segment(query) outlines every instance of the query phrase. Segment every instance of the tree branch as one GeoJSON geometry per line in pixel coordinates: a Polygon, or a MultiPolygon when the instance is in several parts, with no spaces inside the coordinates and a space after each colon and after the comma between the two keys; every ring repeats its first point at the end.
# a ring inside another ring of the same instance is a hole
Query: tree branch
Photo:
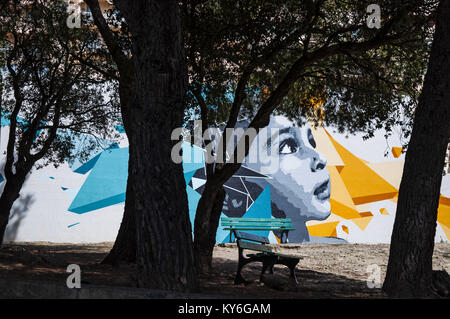
{"type": "Polygon", "coordinates": [[[132,67],[132,63],[130,59],[124,54],[121,48],[118,44],[101,11],[98,0],[84,0],[89,7],[93,16],[94,22],[103,38],[119,70],[119,72],[123,74],[129,71],[132,67]]]}
{"type": "MultiPolygon", "coordinates": [[[[379,33],[373,38],[364,42],[350,42],[340,43],[327,47],[322,47],[310,53],[307,52],[295,62],[281,82],[259,109],[255,116],[249,125],[247,129],[254,129],[258,130],[268,125],[273,110],[280,104],[282,100],[288,93],[292,86],[299,78],[306,67],[320,60],[345,52],[364,52],[381,46],[396,40],[401,37],[401,34],[395,34],[391,36],[387,36],[392,23],[388,23],[384,28],[380,29],[379,33]]],[[[240,167],[242,163],[226,163],[219,173],[217,177],[220,181],[226,182],[240,167]]],[[[246,143],[245,139],[241,137],[234,151],[235,154],[238,148],[244,147],[245,151],[245,155],[248,155],[249,149],[252,142],[246,143]]]]}

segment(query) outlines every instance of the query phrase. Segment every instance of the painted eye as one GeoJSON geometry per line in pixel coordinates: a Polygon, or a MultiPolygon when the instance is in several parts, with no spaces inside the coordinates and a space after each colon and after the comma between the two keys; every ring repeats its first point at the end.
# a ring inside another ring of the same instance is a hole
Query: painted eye
{"type": "Polygon", "coordinates": [[[283,140],[280,145],[279,152],[281,154],[291,154],[297,152],[298,149],[298,145],[294,138],[288,138],[284,140],[283,140]]]}

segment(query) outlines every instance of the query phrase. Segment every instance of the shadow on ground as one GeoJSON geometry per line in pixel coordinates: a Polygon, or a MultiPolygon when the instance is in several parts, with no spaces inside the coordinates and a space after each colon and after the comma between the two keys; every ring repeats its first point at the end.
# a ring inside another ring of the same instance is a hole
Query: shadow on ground
{"type": "MultiPolygon", "coordinates": [[[[260,283],[259,278],[261,267],[259,263],[250,264],[245,267],[242,273],[244,278],[252,282],[247,285],[233,285],[238,260],[215,258],[213,264],[213,269],[210,274],[200,276],[202,294],[235,298],[281,298],[285,299],[296,298],[378,298],[383,297],[379,289],[369,289],[365,281],[357,280],[330,273],[302,269],[300,264],[296,271],[299,287],[296,291],[289,278],[289,270],[282,266],[275,266],[273,275],[266,276],[265,284],[260,283]]],[[[82,275],[81,280],[82,284],[124,287],[136,287],[135,265],[124,265],[114,267],[100,264],[101,260],[105,257],[111,247],[111,244],[79,245],[25,244],[9,244],[0,249],[0,278],[10,281],[19,280],[26,280],[65,283],[68,275],[66,269],[69,264],[80,264],[82,275]]]]}
{"type": "Polygon", "coordinates": [[[330,273],[308,270],[301,270],[301,264],[297,266],[296,273],[298,284],[298,289],[295,288],[289,277],[289,271],[287,267],[281,266],[275,266],[273,275],[265,275],[264,285],[260,281],[261,264],[257,263],[247,265],[242,272],[244,278],[252,282],[248,285],[234,285],[233,283],[237,265],[237,261],[215,258],[213,265],[213,269],[210,275],[202,276],[203,290],[213,293],[219,293],[232,296],[234,294],[238,293],[244,296],[262,298],[281,298],[285,299],[294,298],[382,298],[383,296],[380,289],[369,289],[366,282],[330,273]]]}

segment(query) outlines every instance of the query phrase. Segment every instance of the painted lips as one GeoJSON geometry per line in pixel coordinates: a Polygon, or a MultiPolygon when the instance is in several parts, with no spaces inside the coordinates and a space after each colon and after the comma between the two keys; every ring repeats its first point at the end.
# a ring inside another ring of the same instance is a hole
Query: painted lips
{"type": "Polygon", "coordinates": [[[318,199],[322,201],[327,200],[330,198],[330,189],[329,185],[330,181],[329,179],[317,187],[316,187],[314,191],[314,197],[315,195],[318,199]]]}

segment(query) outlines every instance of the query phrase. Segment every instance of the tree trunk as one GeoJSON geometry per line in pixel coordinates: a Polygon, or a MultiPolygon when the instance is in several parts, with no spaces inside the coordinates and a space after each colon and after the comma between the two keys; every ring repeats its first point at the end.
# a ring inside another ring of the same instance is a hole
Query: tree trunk
{"type": "MultiPolygon", "coordinates": [[[[115,265],[123,263],[136,263],[136,221],[134,209],[134,194],[132,188],[133,183],[131,179],[131,161],[128,162],[128,172],[126,196],[122,221],[113,247],[109,253],[102,262],[104,264],[110,264],[115,265]]],[[[129,114],[131,105],[130,104],[132,96],[132,85],[134,77],[135,76],[129,72],[120,75],[119,89],[121,108],[122,121],[129,143],[129,158],[134,148],[130,142],[133,131],[133,123],[130,122],[129,114]]]]}
{"type": "Polygon", "coordinates": [[[116,1],[115,3],[125,16],[132,36],[133,50],[133,59],[135,70],[134,95],[129,114],[134,129],[129,139],[133,149],[130,153],[130,166],[129,179],[133,182],[134,210],[136,220],[138,285],[142,287],[168,290],[191,291],[198,287],[197,276],[194,260],[191,227],[189,220],[187,197],[182,165],[174,163],[171,157],[171,149],[178,141],[171,141],[171,134],[174,129],[182,126],[183,121],[186,72],[177,1],[116,1]]]}
{"type": "Polygon", "coordinates": [[[441,1],[438,11],[436,29],[427,74],[425,78],[424,87],[415,115],[412,134],[405,160],[404,170],[400,187],[396,216],[391,241],[389,261],[383,290],[393,297],[422,297],[432,295],[432,259],[438,207],[446,147],[449,141],[450,129],[450,1],[441,1]]]}
{"type": "Polygon", "coordinates": [[[194,252],[198,271],[204,273],[211,271],[213,251],[216,240],[216,233],[219,222],[223,204],[226,194],[223,186],[207,182],[197,207],[194,228],[194,252]]]}
{"type": "Polygon", "coordinates": [[[124,213],[119,231],[113,247],[109,253],[102,262],[102,264],[108,264],[115,265],[123,263],[136,263],[136,222],[134,208],[134,196],[131,188],[132,182],[129,175],[127,182],[126,197],[124,209],[124,213]]]}
{"type": "Polygon", "coordinates": [[[3,243],[5,232],[9,221],[10,213],[12,206],[19,196],[20,190],[23,184],[24,178],[22,182],[20,178],[10,178],[5,181],[5,185],[2,193],[0,197],[0,248],[3,243]]]}

